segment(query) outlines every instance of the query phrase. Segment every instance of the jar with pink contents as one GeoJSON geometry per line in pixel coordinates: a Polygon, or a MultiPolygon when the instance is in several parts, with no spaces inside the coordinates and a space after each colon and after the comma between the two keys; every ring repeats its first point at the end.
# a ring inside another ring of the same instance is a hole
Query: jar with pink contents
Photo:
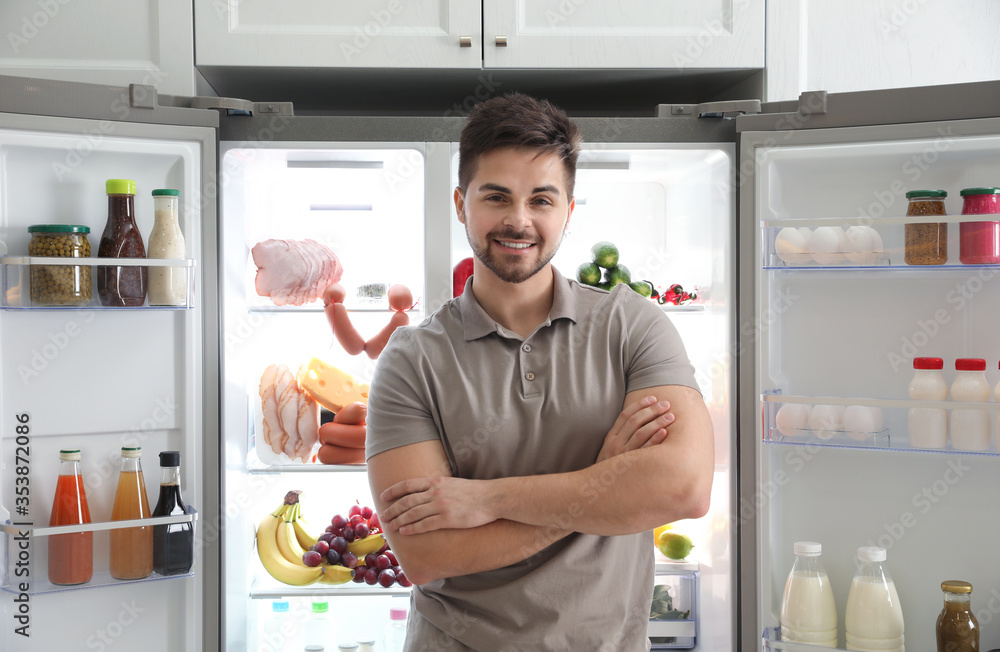
{"type": "MultiPolygon", "coordinates": [[[[1000,264],[1000,221],[983,221],[979,222],[960,222],[960,261],[964,264],[1000,264]]],[[[963,198],[963,215],[997,214],[1000,220],[1000,188],[992,187],[965,188],[960,193],[963,198]]]]}

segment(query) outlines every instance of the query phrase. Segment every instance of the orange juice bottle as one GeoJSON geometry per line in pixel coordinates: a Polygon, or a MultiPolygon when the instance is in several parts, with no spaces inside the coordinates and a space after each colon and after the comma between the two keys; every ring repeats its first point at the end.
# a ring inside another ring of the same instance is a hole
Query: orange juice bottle
{"type": "MultiPolygon", "coordinates": [[[[153,528],[151,525],[110,530],[110,574],[117,579],[138,579],[146,577],[151,574],[153,566],[153,528]]],[[[140,462],[141,447],[121,447],[122,463],[111,517],[112,521],[149,518],[151,515],[140,462]]]]}
{"type": "MultiPolygon", "coordinates": [[[[51,583],[59,585],[81,584],[91,580],[93,571],[93,531],[48,536],[48,575],[51,583]]],[[[49,525],[53,526],[82,524],[91,522],[86,495],[80,472],[80,449],[62,449],[60,453],[60,473],[58,477],[49,525]]]]}

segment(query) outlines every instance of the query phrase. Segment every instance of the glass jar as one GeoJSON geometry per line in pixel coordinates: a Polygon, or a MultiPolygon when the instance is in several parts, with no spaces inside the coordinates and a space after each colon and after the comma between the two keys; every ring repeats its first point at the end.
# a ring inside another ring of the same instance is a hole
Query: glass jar
{"type": "MultiPolygon", "coordinates": [[[[1000,221],[983,221],[979,222],[960,222],[960,259],[963,264],[1000,264],[1000,221]]],[[[965,188],[960,193],[963,198],[962,215],[1000,214],[1000,188],[992,187],[965,188]]]]}
{"type": "Polygon", "coordinates": [[[979,626],[976,618],[971,609],[971,600],[972,584],[963,581],[949,580],[941,583],[944,600],[943,608],[936,622],[937,652],[979,652],[979,626]]]}
{"type": "MultiPolygon", "coordinates": [[[[904,261],[910,265],[940,265],[947,262],[947,222],[921,221],[905,223],[905,238],[904,261]]],[[[948,193],[942,190],[914,190],[906,193],[908,204],[906,216],[946,216],[944,201],[948,193]]]]}
{"type": "MultiPolygon", "coordinates": [[[[92,299],[91,269],[90,265],[32,265],[30,269],[30,296],[33,304],[58,306],[85,305],[92,299]]],[[[28,247],[29,256],[86,258],[91,256],[91,250],[87,235],[90,231],[90,227],[79,225],[41,224],[27,227],[31,237],[28,247]]]]}

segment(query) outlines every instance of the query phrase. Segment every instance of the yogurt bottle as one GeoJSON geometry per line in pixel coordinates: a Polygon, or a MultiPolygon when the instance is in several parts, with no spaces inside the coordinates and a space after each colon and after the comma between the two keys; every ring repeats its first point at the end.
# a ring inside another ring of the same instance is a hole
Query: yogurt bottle
{"type": "Polygon", "coordinates": [[[845,613],[846,649],[867,652],[904,652],[904,621],[897,591],[885,565],[886,555],[885,547],[858,547],[857,558],[860,564],[852,581],[845,613]]]}
{"type": "MultiPolygon", "coordinates": [[[[947,445],[948,425],[947,409],[939,408],[910,408],[908,416],[908,426],[910,443],[913,448],[943,448],[947,445]]],[[[913,360],[914,375],[908,387],[909,396],[911,400],[946,401],[948,394],[948,386],[942,375],[943,358],[919,357],[913,360]]]]}
{"type": "MultiPolygon", "coordinates": [[[[977,451],[989,449],[991,440],[991,425],[989,411],[981,409],[952,409],[949,422],[952,446],[958,450],[970,450],[977,451]]],[[[974,358],[959,358],[955,362],[956,376],[951,386],[951,397],[953,401],[970,402],[988,402],[991,396],[991,389],[985,377],[986,360],[974,358]]]]}
{"type": "Polygon", "coordinates": [[[837,647],[837,613],[832,589],[820,558],[822,550],[821,544],[813,542],[795,542],[793,548],[796,559],[786,582],[781,607],[781,640],[830,647],[837,647]]]}

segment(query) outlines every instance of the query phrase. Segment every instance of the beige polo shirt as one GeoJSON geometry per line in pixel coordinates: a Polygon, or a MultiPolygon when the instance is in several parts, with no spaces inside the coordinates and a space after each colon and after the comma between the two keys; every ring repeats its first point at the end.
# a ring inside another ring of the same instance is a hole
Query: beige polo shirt
{"type": "MultiPolygon", "coordinates": [[[[440,440],[456,477],[483,479],[575,471],[593,464],[628,392],[659,385],[682,385],[698,389],[684,346],[670,320],[655,303],[618,284],[611,293],[567,280],[553,268],[555,278],[553,304],[547,320],[525,339],[503,328],[488,316],[475,299],[469,279],[464,293],[415,326],[397,329],[378,360],[370,391],[367,420],[367,456],[420,441],[440,440]]],[[[570,535],[523,562],[492,571],[436,581],[414,588],[411,599],[418,614],[410,622],[407,650],[424,650],[423,641],[445,637],[430,648],[492,650],[566,649],[623,651],[648,649],[646,630],[653,585],[653,547],[648,533],[622,536],[570,535]]],[[[581,487],[582,508],[598,500],[602,486],[581,487]]]]}

